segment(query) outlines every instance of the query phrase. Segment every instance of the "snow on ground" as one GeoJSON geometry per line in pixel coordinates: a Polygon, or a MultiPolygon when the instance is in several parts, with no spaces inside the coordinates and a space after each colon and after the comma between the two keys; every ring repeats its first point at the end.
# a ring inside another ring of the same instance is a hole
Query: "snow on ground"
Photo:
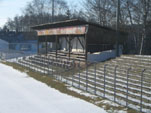
{"type": "Polygon", "coordinates": [[[22,73],[8,66],[1,64],[0,65],[0,113],[107,113],[104,110],[92,104],[65,94],[63,94],[56,90],[52,88],[51,88],[44,84],[35,80],[32,78],[28,77],[28,75],[24,73],[22,73]]]}
{"type": "Polygon", "coordinates": [[[69,90],[79,93],[81,95],[82,95],[93,98],[96,97],[98,96],[96,96],[86,92],[84,92],[80,90],[73,87],[68,87],[69,90]]]}

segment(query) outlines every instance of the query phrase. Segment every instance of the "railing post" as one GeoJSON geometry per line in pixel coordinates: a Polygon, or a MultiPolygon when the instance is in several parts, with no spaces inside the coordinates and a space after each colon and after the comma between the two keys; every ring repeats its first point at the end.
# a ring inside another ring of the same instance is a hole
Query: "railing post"
{"type": "MultiPolygon", "coordinates": [[[[60,73],[60,79],[61,83],[63,80],[63,76],[61,72],[60,73]]],[[[58,79],[59,81],[59,76],[58,79]]]]}
{"type": "Polygon", "coordinates": [[[50,73],[50,60],[48,55],[47,54],[47,58],[48,62],[47,60],[48,64],[47,63],[48,66],[48,77],[50,73]]]}
{"type": "Polygon", "coordinates": [[[45,74],[45,70],[44,63],[44,57],[43,57],[42,61],[43,69],[42,67],[43,73],[44,74],[45,74]]]}
{"type": "MultiPolygon", "coordinates": [[[[36,71],[35,67],[36,69],[36,66],[32,66],[32,62],[34,62],[30,59],[32,59],[30,55],[29,58],[31,61],[29,62],[27,67],[35,72],[36,71]],[[33,67],[33,69],[30,68],[33,67]]],[[[26,58],[25,57],[25,59],[26,59],[26,58]]],[[[33,65],[34,65],[34,64],[33,63],[33,65]]]]}
{"type": "MultiPolygon", "coordinates": [[[[38,66],[36,66],[36,72],[38,72],[38,66]]],[[[34,56],[31,56],[31,58],[34,58],[34,56]]]]}
{"type": "Polygon", "coordinates": [[[128,108],[128,93],[129,89],[128,91],[129,86],[128,88],[129,84],[129,73],[131,69],[131,68],[132,67],[128,68],[127,73],[127,87],[126,100],[126,105],[128,108]]]}
{"type": "MultiPolygon", "coordinates": [[[[43,68],[44,66],[44,59],[41,55],[42,61],[42,63],[41,61],[43,68]]],[[[44,73],[44,69],[42,68],[41,67],[42,73],[44,73]]]]}
{"type": "Polygon", "coordinates": [[[108,64],[105,64],[104,67],[104,98],[105,96],[106,86],[105,88],[106,84],[106,69],[108,64]]]}
{"type": "Polygon", "coordinates": [[[47,63],[48,66],[48,77],[50,74],[50,60],[48,55],[47,54],[47,58],[48,62],[47,60],[48,64],[47,63]]]}
{"type": "Polygon", "coordinates": [[[54,75],[53,70],[53,64],[51,64],[51,73],[53,78],[53,73],[54,75]]]}
{"type": "Polygon", "coordinates": [[[116,78],[117,74],[116,76],[117,73],[116,73],[118,66],[115,66],[114,75],[114,102],[116,102],[116,78]]]}
{"type": "Polygon", "coordinates": [[[43,62],[44,72],[45,75],[45,55],[43,58],[43,62]]]}
{"type": "Polygon", "coordinates": [[[88,65],[86,60],[86,91],[88,91],[88,65]]]}
{"type": "Polygon", "coordinates": [[[79,89],[80,87],[80,60],[78,65],[79,75],[79,89]]]}
{"type": "Polygon", "coordinates": [[[143,76],[145,71],[147,70],[145,69],[143,69],[141,75],[141,93],[140,106],[140,112],[142,112],[142,107],[143,95],[143,84],[144,76],[143,76]]]}
{"type": "Polygon", "coordinates": [[[44,66],[45,72],[45,76],[47,73],[47,68],[46,70],[47,66],[46,59],[47,56],[45,54],[44,62],[45,68],[44,66]]]}
{"type": "Polygon", "coordinates": [[[74,71],[75,68],[75,61],[73,61],[73,66],[72,79],[72,86],[73,86],[74,74],[75,69],[74,71]]]}
{"type": "Polygon", "coordinates": [[[95,78],[94,79],[95,85],[94,90],[94,94],[96,94],[96,62],[94,65],[94,71],[95,77],[94,75],[95,78]]]}

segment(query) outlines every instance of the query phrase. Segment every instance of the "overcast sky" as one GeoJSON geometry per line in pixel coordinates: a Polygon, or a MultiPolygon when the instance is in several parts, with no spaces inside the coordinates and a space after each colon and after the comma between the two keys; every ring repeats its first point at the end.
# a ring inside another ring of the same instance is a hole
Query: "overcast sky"
{"type": "MultiPolygon", "coordinates": [[[[0,27],[2,27],[4,25],[8,18],[12,18],[17,15],[21,15],[22,11],[22,9],[26,6],[27,2],[33,1],[31,0],[0,0],[0,27]]],[[[72,4],[76,4],[80,2],[82,0],[66,0],[68,3],[74,5],[72,4]]]]}

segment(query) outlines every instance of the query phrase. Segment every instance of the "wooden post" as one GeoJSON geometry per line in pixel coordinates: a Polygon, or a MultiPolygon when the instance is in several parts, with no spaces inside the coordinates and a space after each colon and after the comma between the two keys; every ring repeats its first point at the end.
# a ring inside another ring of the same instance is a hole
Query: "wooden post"
{"type": "Polygon", "coordinates": [[[57,59],[57,55],[58,53],[57,54],[58,50],[57,52],[58,46],[58,38],[56,34],[56,57],[57,59]]]}
{"type": "Polygon", "coordinates": [[[38,36],[37,45],[37,54],[39,54],[39,38],[38,36]]]}
{"type": "Polygon", "coordinates": [[[77,38],[79,37],[74,38],[76,39],[76,52],[78,48],[78,39],[77,38]]]}
{"type": "Polygon", "coordinates": [[[45,38],[46,38],[45,40],[46,52],[46,56],[48,52],[47,38],[47,35],[45,38]]]}
{"type": "Polygon", "coordinates": [[[69,37],[69,61],[70,59],[70,55],[71,45],[70,42],[71,44],[70,35],[69,37]]]}
{"type": "Polygon", "coordinates": [[[87,45],[88,47],[87,40],[87,35],[89,26],[87,24],[86,28],[85,37],[85,60],[87,63],[87,57],[88,49],[87,45]]]}
{"type": "Polygon", "coordinates": [[[87,35],[85,35],[85,59],[87,62],[87,51],[88,53],[87,48],[87,35]]]}

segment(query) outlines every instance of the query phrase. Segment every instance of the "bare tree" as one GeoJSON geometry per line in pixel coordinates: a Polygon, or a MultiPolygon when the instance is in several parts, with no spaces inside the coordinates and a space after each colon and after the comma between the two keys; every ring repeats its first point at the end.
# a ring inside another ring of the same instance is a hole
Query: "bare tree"
{"type": "Polygon", "coordinates": [[[115,21],[116,14],[115,16],[116,8],[113,6],[115,5],[113,1],[111,0],[85,0],[84,3],[84,8],[88,18],[88,20],[93,20],[102,25],[110,25],[112,22],[113,19],[115,21]]]}
{"type": "MultiPolygon", "coordinates": [[[[17,31],[31,31],[30,27],[34,25],[40,24],[47,23],[52,21],[51,6],[51,4],[52,0],[34,0],[30,2],[29,2],[25,8],[23,12],[23,15],[21,16],[16,16],[12,19],[8,19],[7,24],[6,24],[10,30],[17,31]]],[[[57,21],[66,19],[67,15],[66,16],[66,12],[68,9],[67,3],[63,0],[54,0],[55,6],[55,10],[54,21],[57,21]]]]}
{"type": "Polygon", "coordinates": [[[142,4],[142,12],[143,16],[142,14],[142,19],[143,23],[142,21],[143,25],[143,31],[141,44],[140,53],[141,55],[143,51],[144,42],[144,39],[146,39],[146,31],[147,21],[149,14],[151,6],[151,0],[142,0],[140,1],[142,4]]]}

